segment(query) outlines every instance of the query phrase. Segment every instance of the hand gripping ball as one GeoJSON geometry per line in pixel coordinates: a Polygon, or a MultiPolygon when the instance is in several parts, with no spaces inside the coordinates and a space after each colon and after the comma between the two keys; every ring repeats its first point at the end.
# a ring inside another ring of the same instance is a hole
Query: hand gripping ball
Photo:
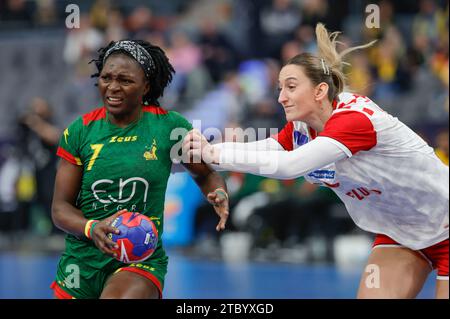
{"type": "Polygon", "coordinates": [[[118,244],[118,249],[112,249],[117,255],[116,259],[124,263],[130,263],[141,262],[150,257],[157,247],[158,239],[158,233],[155,225],[150,218],[142,214],[134,212],[125,212],[117,217],[110,225],[120,230],[120,234],[109,234],[111,239],[118,244]]]}

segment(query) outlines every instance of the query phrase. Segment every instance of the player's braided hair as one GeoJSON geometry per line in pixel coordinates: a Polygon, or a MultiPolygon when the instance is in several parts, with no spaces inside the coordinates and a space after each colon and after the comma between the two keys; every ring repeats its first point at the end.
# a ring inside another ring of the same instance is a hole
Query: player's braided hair
{"type": "MultiPolygon", "coordinates": [[[[163,96],[164,90],[172,80],[175,71],[164,51],[160,47],[153,45],[147,41],[139,40],[128,40],[140,45],[149,53],[154,63],[154,68],[151,74],[146,78],[149,82],[150,88],[149,92],[142,98],[145,105],[153,105],[160,106],[158,99],[163,96]]],[[[94,62],[97,68],[98,72],[90,76],[93,77],[99,77],[104,65],[104,59],[106,52],[117,42],[111,41],[107,46],[99,49],[98,52],[99,53],[98,58],[91,61],[88,63],[94,62]]],[[[124,51],[117,51],[118,52],[129,55],[124,51]]]]}

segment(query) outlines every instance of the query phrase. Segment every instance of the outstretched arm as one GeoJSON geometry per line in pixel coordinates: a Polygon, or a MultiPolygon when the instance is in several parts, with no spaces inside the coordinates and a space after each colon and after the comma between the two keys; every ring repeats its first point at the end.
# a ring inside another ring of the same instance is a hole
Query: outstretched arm
{"type": "MultiPolygon", "coordinates": [[[[243,143],[241,142],[228,142],[213,144],[214,151],[219,153],[224,152],[236,150],[243,151],[247,151],[251,150],[256,151],[280,151],[284,150],[280,143],[278,143],[275,139],[271,138],[261,140],[252,142],[243,143]]],[[[231,170],[225,168],[220,165],[216,165],[214,162],[210,162],[215,171],[222,171],[231,170]]]]}
{"type": "Polygon", "coordinates": [[[193,157],[200,157],[207,162],[214,164],[225,170],[244,172],[267,177],[281,179],[292,179],[302,176],[311,171],[351,156],[351,153],[347,153],[337,144],[338,142],[326,137],[318,137],[314,140],[290,152],[284,151],[278,151],[247,149],[242,149],[229,147],[220,149],[210,145],[198,131],[192,130],[186,137],[184,141],[183,150],[193,157]]]}
{"type": "Polygon", "coordinates": [[[266,138],[266,139],[250,142],[245,143],[239,142],[228,142],[213,144],[212,147],[222,150],[230,149],[245,150],[271,151],[280,151],[284,150],[281,144],[272,138],[266,138]]]}

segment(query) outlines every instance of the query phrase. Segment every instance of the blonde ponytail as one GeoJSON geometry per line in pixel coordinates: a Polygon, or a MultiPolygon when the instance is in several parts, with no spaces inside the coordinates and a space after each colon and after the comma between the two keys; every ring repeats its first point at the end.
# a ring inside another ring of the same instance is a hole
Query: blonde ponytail
{"type": "Polygon", "coordinates": [[[341,32],[335,32],[329,33],[322,23],[318,23],[315,30],[316,34],[318,51],[318,57],[312,55],[308,53],[303,53],[296,56],[287,62],[287,64],[295,64],[303,67],[306,74],[316,86],[317,85],[322,82],[326,82],[329,86],[328,97],[331,102],[336,96],[343,92],[346,83],[346,79],[343,70],[343,65],[349,65],[349,63],[343,61],[344,56],[355,50],[362,49],[372,46],[376,41],[376,40],[364,45],[347,48],[340,53],[337,50],[337,44],[341,44],[343,43],[336,40],[340,33],[341,32]]]}

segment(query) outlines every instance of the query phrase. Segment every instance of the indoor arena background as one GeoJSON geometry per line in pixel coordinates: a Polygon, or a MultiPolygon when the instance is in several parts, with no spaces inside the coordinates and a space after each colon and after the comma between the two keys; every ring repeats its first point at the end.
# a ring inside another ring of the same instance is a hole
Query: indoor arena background
{"type": "MultiPolygon", "coordinates": [[[[226,127],[267,128],[260,138],[266,138],[270,128],[282,128],[285,120],[283,110],[277,102],[277,75],[282,63],[299,52],[315,52],[314,26],[319,21],[325,23],[328,29],[344,31],[341,41],[351,46],[379,39],[374,47],[349,56],[352,68],[348,76],[350,88],[362,95],[368,95],[383,108],[411,127],[433,146],[441,159],[448,165],[448,83],[448,1],[430,0],[413,1],[307,0],[176,0],[164,1],[124,0],[69,1],[45,0],[0,0],[0,298],[53,298],[49,287],[54,278],[58,258],[64,247],[63,233],[51,226],[50,211],[56,165],[56,138],[72,120],[102,103],[90,75],[96,70],[90,62],[98,48],[113,40],[125,38],[146,39],[164,48],[177,72],[161,103],[164,108],[178,111],[190,120],[201,120],[201,129],[215,128],[222,132],[226,127]],[[377,22],[370,17],[369,4],[376,4],[380,14],[377,22]],[[79,27],[71,9],[74,3],[80,11],[79,27]],[[45,131],[35,130],[36,118],[45,131]]],[[[228,230],[221,234],[215,232],[216,216],[186,173],[177,173],[170,177],[166,199],[164,239],[170,259],[164,298],[354,298],[373,238],[355,227],[340,201],[327,189],[318,188],[303,181],[279,181],[243,174],[225,173],[232,207],[228,230]]],[[[433,298],[435,276],[431,275],[418,298],[433,298]]]]}

